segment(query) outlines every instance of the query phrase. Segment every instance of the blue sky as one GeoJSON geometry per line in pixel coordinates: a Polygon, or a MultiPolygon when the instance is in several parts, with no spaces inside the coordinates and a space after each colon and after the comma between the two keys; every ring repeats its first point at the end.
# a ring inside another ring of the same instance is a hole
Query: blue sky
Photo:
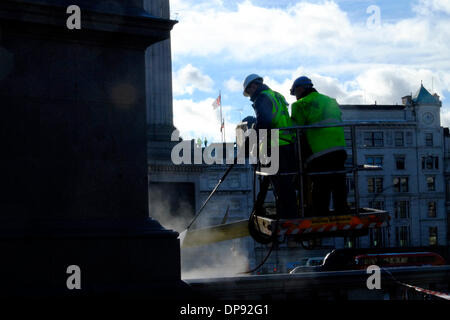
{"type": "Polygon", "coordinates": [[[220,0],[171,0],[171,15],[179,21],[172,32],[173,85],[174,93],[174,123],[185,139],[207,137],[208,141],[220,141],[220,124],[217,112],[213,110],[212,103],[221,90],[226,129],[227,141],[234,141],[234,127],[243,117],[254,114],[250,101],[242,95],[242,81],[250,73],[260,74],[271,88],[283,94],[291,104],[295,99],[288,94],[291,84],[298,76],[305,75],[310,77],[319,91],[334,97],[342,104],[358,103],[363,104],[393,104],[401,102],[401,97],[417,90],[422,80],[426,88],[439,94],[443,102],[441,121],[444,126],[450,125],[450,18],[450,0],[381,1],[351,0],[318,1],[220,0]],[[373,6],[380,11],[379,20],[373,18],[373,6]]]}

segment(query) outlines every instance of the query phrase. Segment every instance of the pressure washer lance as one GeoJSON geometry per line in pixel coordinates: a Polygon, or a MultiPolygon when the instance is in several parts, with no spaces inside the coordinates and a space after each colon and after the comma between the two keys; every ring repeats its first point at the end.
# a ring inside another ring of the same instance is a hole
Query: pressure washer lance
{"type": "Polygon", "coordinates": [[[225,173],[218,182],[201,207],[187,227],[184,231],[179,234],[180,244],[182,246],[187,233],[192,224],[193,224],[200,214],[212,196],[216,191],[220,185],[225,179],[229,173],[235,165],[236,164],[237,156],[235,156],[233,162],[228,168],[225,173]]]}

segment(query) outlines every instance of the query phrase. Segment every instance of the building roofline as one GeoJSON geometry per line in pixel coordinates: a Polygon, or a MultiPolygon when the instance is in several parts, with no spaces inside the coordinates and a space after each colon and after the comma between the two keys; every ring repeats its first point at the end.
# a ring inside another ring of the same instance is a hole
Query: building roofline
{"type": "Polygon", "coordinates": [[[404,105],[342,105],[341,103],[340,107],[343,109],[354,109],[373,110],[404,110],[406,106],[404,105]]]}

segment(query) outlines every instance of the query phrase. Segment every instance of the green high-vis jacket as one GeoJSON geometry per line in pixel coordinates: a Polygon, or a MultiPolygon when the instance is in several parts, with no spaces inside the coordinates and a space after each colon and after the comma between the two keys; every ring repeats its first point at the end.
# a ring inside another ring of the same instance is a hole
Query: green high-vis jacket
{"type": "MultiPolygon", "coordinates": [[[[316,92],[311,93],[292,104],[292,120],[298,125],[331,124],[342,122],[342,112],[336,100],[320,93],[316,92]]],[[[310,129],[306,130],[306,138],[313,154],[313,155],[306,160],[310,161],[322,155],[335,151],[345,149],[345,139],[343,127],[331,127],[329,128],[324,128],[310,129]]]]}
{"type": "MultiPolygon", "coordinates": [[[[292,121],[289,115],[289,112],[287,107],[288,105],[284,97],[280,94],[270,89],[268,89],[261,92],[269,97],[272,102],[272,114],[271,129],[279,128],[279,138],[278,145],[281,146],[290,144],[294,142],[295,138],[295,132],[290,131],[286,130],[282,130],[282,128],[288,127],[292,126],[292,121]]],[[[277,143],[272,140],[272,147],[277,143]]]]}

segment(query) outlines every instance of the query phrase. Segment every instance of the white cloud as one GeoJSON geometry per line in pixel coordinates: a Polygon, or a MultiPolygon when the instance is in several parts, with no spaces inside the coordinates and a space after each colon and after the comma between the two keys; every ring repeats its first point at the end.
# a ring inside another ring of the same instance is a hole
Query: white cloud
{"type": "Polygon", "coordinates": [[[235,77],[232,77],[224,83],[226,89],[231,92],[240,92],[243,90],[242,83],[234,78],[235,77]]]}
{"type": "MultiPolygon", "coordinates": [[[[318,3],[313,3],[302,1],[286,8],[265,8],[258,6],[247,0],[237,5],[237,10],[230,10],[220,5],[215,7],[204,2],[191,2],[185,1],[179,24],[172,30],[172,46],[175,59],[182,56],[210,57],[216,54],[220,59],[250,62],[261,60],[270,65],[285,61],[301,61],[305,64],[331,65],[335,67],[342,63],[348,64],[357,63],[392,63],[413,65],[420,68],[434,68],[449,67],[448,56],[450,49],[450,19],[425,16],[415,16],[392,23],[382,20],[380,28],[370,29],[363,23],[352,23],[346,13],[334,1],[325,1],[318,3]],[[191,8],[186,7],[189,2],[191,8]]],[[[422,5],[446,11],[450,5],[448,0],[422,0],[422,5]]]]}
{"type": "MultiPolygon", "coordinates": [[[[203,139],[206,137],[209,142],[221,142],[220,119],[219,109],[214,110],[213,106],[214,98],[209,98],[196,103],[191,99],[175,99],[173,104],[174,114],[174,125],[180,132],[181,137],[185,140],[195,139],[199,138],[203,139]]],[[[231,117],[232,107],[225,105],[222,107],[225,118],[225,124],[226,142],[235,142],[235,128],[237,123],[230,121],[231,117]]]]}
{"type": "Polygon", "coordinates": [[[384,20],[382,11],[380,28],[374,29],[367,28],[365,21],[356,23],[351,21],[347,15],[333,0],[314,3],[303,1],[285,8],[266,8],[258,6],[247,0],[240,3],[233,9],[224,8],[222,1],[206,1],[172,0],[172,5],[180,9],[180,22],[172,32],[172,44],[174,59],[204,58],[208,61],[227,61],[227,66],[233,67],[233,63],[239,63],[235,74],[223,82],[224,88],[230,92],[240,92],[242,88],[240,79],[247,73],[254,72],[262,75],[269,86],[283,94],[290,103],[296,99],[288,94],[292,83],[298,76],[305,75],[310,77],[319,91],[336,98],[340,104],[362,104],[367,103],[390,104],[401,103],[401,97],[419,89],[421,80],[426,88],[439,94],[445,103],[444,92],[450,91],[450,19],[446,16],[450,11],[450,0],[417,0],[411,5],[417,15],[397,20],[384,20]],[[245,63],[246,71],[240,67],[245,63]]]}
{"type": "MultiPolygon", "coordinates": [[[[389,23],[382,20],[380,28],[370,29],[363,23],[352,23],[345,12],[335,2],[327,1],[319,3],[301,2],[287,8],[265,8],[255,5],[250,1],[244,1],[233,11],[220,6],[216,7],[198,4],[190,10],[185,8],[179,23],[172,32],[173,51],[175,57],[186,55],[201,56],[220,55],[222,59],[231,59],[250,62],[258,59],[273,60],[274,63],[295,57],[305,57],[321,59],[321,63],[352,62],[385,62],[387,57],[391,61],[403,62],[408,61],[421,63],[425,54],[438,58],[449,51],[450,43],[440,40],[441,34],[448,40],[448,21],[444,19],[433,19],[421,16],[401,20],[395,23],[389,23]]],[[[434,7],[447,8],[443,1],[436,0],[434,7]]]]}
{"type": "Polygon", "coordinates": [[[449,14],[450,14],[450,1],[446,0],[419,0],[417,4],[413,6],[413,10],[419,14],[424,15],[430,14],[433,12],[443,12],[449,14]]]}
{"type": "Polygon", "coordinates": [[[441,122],[441,126],[446,127],[450,127],[450,110],[448,109],[441,109],[440,118],[441,122]]]}
{"type": "MultiPolygon", "coordinates": [[[[288,53],[295,55],[298,50],[308,51],[311,55],[323,53],[322,47],[333,47],[342,46],[340,39],[350,36],[351,28],[345,13],[341,11],[335,3],[327,2],[316,4],[301,2],[287,9],[271,9],[255,6],[249,0],[237,5],[237,11],[232,11],[220,6],[214,9],[209,5],[193,5],[192,9],[182,8],[180,16],[180,23],[172,30],[173,55],[183,55],[188,54],[202,56],[221,53],[226,57],[245,61],[266,56],[284,55],[288,53]]],[[[178,7],[174,4],[174,10],[177,11],[178,7]]]]}
{"type": "Polygon", "coordinates": [[[363,93],[358,84],[351,82],[342,83],[336,78],[322,75],[318,73],[306,70],[303,68],[299,68],[293,72],[290,76],[280,83],[269,77],[264,77],[265,83],[274,90],[279,92],[285,96],[286,100],[290,103],[295,102],[296,98],[290,95],[290,88],[297,77],[305,75],[312,79],[315,88],[321,93],[337,99],[338,102],[342,104],[359,104],[363,103],[363,93]]]}
{"type": "Polygon", "coordinates": [[[337,99],[340,104],[373,104],[376,100],[378,104],[401,104],[401,97],[416,92],[420,87],[421,79],[424,86],[430,91],[436,92],[441,96],[441,100],[444,100],[443,91],[450,87],[450,76],[445,73],[441,72],[436,73],[428,69],[416,69],[399,65],[381,66],[376,65],[360,72],[354,80],[343,82],[334,77],[327,76],[309,69],[301,67],[286,76],[283,81],[279,82],[268,76],[264,76],[264,81],[268,86],[284,95],[289,103],[295,102],[295,97],[290,95],[290,88],[297,77],[304,75],[308,76],[313,82],[315,88],[322,93],[337,99]]]}
{"type": "Polygon", "coordinates": [[[207,92],[211,92],[214,82],[209,76],[202,73],[199,69],[189,64],[184,67],[173,74],[173,89],[174,95],[193,94],[195,90],[207,92]]]}

